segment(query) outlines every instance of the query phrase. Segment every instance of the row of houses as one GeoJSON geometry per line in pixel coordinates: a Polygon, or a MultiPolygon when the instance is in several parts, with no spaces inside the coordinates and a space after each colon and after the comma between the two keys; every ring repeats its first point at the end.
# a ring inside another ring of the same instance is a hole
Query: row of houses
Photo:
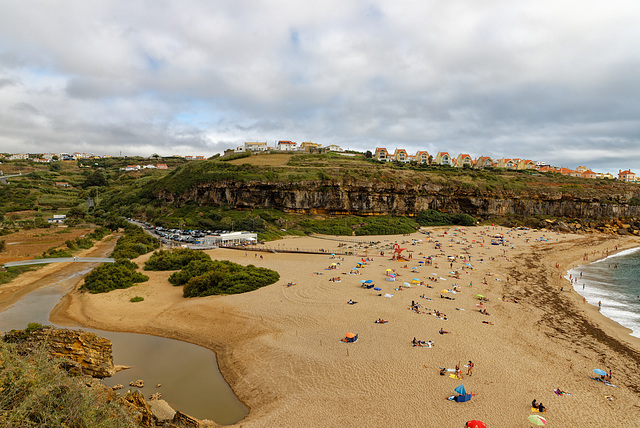
{"type": "Polygon", "coordinates": [[[120,170],[127,171],[137,171],[145,169],[157,169],[164,170],[168,169],[168,168],[167,164],[161,163],[163,164],[159,163],[155,165],[151,164],[143,165],[136,164],[130,165],[125,166],[127,167],[120,168],[120,170]]]}
{"type": "Polygon", "coordinates": [[[509,159],[505,158],[496,160],[486,156],[482,156],[474,159],[468,154],[461,153],[456,157],[451,156],[448,152],[440,152],[434,157],[426,151],[417,151],[415,155],[411,155],[405,149],[396,149],[392,155],[386,148],[376,148],[375,152],[373,156],[377,161],[390,162],[395,161],[403,163],[413,163],[432,165],[444,165],[454,167],[468,167],[477,168],[496,167],[514,170],[536,169],[541,163],[530,160],[522,159],[509,159]]]}
{"type": "Polygon", "coordinates": [[[434,157],[426,151],[417,151],[415,155],[410,155],[405,149],[396,149],[392,155],[386,148],[376,148],[375,152],[373,156],[376,160],[384,162],[390,162],[394,161],[404,163],[408,163],[412,162],[420,164],[435,165],[445,165],[453,167],[487,168],[492,167],[503,168],[509,170],[536,170],[540,172],[552,172],[581,178],[600,179],[617,179],[626,182],[638,182],[635,173],[629,170],[619,170],[618,178],[609,173],[601,173],[595,172],[585,166],[580,166],[574,170],[562,167],[549,166],[542,162],[515,158],[514,159],[504,158],[495,160],[486,156],[482,156],[474,159],[468,154],[460,154],[456,157],[452,157],[448,152],[440,152],[434,157]]]}
{"type": "MultiPolygon", "coordinates": [[[[50,163],[51,161],[58,160],[69,161],[87,159],[99,159],[102,157],[92,154],[76,152],[72,153],[50,153],[34,154],[22,153],[10,154],[7,156],[0,154],[0,158],[4,158],[8,160],[29,160],[38,163],[50,163]]],[[[112,156],[102,156],[103,158],[112,156]]]]}
{"type": "Polygon", "coordinates": [[[238,146],[234,151],[236,153],[249,152],[253,152],[257,153],[262,152],[276,151],[297,152],[303,152],[307,153],[314,152],[344,152],[344,149],[336,145],[330,145],[323,147],[320,143],[306,142],[301,142],[299,146],[297,142],[285,140],[278,140],[272,147],[266,142],[245,142],[242,146],[238,146]]]}

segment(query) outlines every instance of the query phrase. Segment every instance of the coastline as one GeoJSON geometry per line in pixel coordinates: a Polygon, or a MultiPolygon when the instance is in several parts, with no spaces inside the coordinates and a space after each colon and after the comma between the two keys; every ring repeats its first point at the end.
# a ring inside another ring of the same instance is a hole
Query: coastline
{"type": "MultiPolygon", "coordinates": [[[[328,283],[328,277],[311,276],[311,272],[322,272],[328,263],[326,255],[267,254],[264,260],[248,257],[238,250],[207,250],[213,257],[274,268],[282,273],[279,283],[244,295],[183,299],[180,288],[171,287],[166,280],[170,273],[152,272],[148,283],[104,295],[68,294],[52,314],[58,324],[65,319],[98,329],[150,334],[196,343],[216,352],[220,370],[237,395],[251,410],[238,426],[359,426],[364,423],[374,426],[408,425],[462,426],[466,420],[478,418],[494,426],[520,426],[529,413],[528,404],[535,395],[551,409],[548,418],[558,426],[580,425],[584,418],[595,418],[601,426],[624,426],[631,418],[615,415],[627,406],[638,403],[639,389],[632,381],[613,391],[600,391],[603,387],[587,377],[600,362],[614,368],[614,378],[634,370],[628,359],[640,354],[640,341],[628,335],[628,330],[605,317],[573,291],[559,292],[569,265],[582,258],[584,244],[592,250],[624,242],[628,246],[638,246],[638,239],[596,235],[563,235],[559,242],[525,244],[521,238],[507,260],[497,260],[468,274],[475,284],[471,287],[460,281],[463,292],[452,302],[433,299],[433,306],[446,311],[450,319],[444,323],[407,311],[405,303],[423,293],[436,295],[438,291],[422,287],[395,293],[394,300],[374,297],[359,288],[356,280],[344,278],[341,284],[328,283]],[[450,365],[472,358],[477,366],[474,376],[462,380],[479,394],[470,403],[458,404],[444,400],[460,382],[438,376],[437,365],[450,365]],[[480,291],[490,296],[491,325],[480,324],[480,315],[472,312],[476,300],[471,296],[480,291]],[[435,341],[436,349],[415,349],[404,345],[416,334],[435,341]],[[145,306],[136,306],[136,316],[131,318],[122,302],[134,294],[145,296],[145,306]],[[352,329],[358,329],[362,339],[354,345],[338,344],[339,337],[352,329]],[[483,286],[477,278],[490,272],[503,280],[483,286]],[[374,312],[393,321],[387,326],[371,326],[374,312]],[[575,396],[554,398],[553,387],[571,391],[575,396]],[[344,305],[347,295],[362,301],[350,309],[344,305]],[[519,297],[519,304],[501,302],[500,295],[519,297]],[[615,392],[615,402],[601,399],[604,392],[615,392]],[[436,335],[440,326],[453,331],[453,335],[436,335]],[[465,306],[466,311],[455,311],[455,305],[465,306]],[[284,287],[291,279],[299,285],[284,287]]],[[[384,267],[399,265],[372,253],[375,262],[365,268],[365,275],[378,281],[384,267]]],[[[309,238],[293,238],[298,246],[313,245],[309,238]]],[[[408,237],[386,236],[379,240],[402,240],[408,237]]],[[[424,267],[418,277],[429,276],[430,267],[424,267]]],[[[345,257],[345,265],[355,264],[356,257],[345,257]]],[[[477,246],[469,251],[475,256],[483,250],[477,246]]],[[[315,242],[319,248],[327,248],[327,241],[315,242]]],[[[444,277],[448,269],[441,266],[438,271],[444,277]]],[[[425,235],[413,234],[415,239],[425,239],[425,235]]],[[[478,226],[466,234],[485,229],[478,226]]],[[[148,255],[134,261],[142,263],[148,255]]]]}
{"type": "MultiPolygon", "coordinates": [[[[640,246],[634,246],[636,247],[623,248],[611,254],[581,264],[575,265],[568,270],[565,276],[565,279],[569,280],[569,275],[577,272],[581,272],[581,268],[597,263],[601,263],[607,260],[640,252],[640,246]]],[[[613,322],[624,330],[629,332],[629,335],[633,335],[634,331],[630,328],[623,325],[613,317],[606,316],[599,310],[596,311],[607,319],[613,322]]],[[[589,302],[579,289],[578,284],[570,284],[571,288],[582,297],[585,297],[586,302],[597,309],[596,302],[589,302]]],[[[640,339],[640,329],[632,337],[640,339]]]]}

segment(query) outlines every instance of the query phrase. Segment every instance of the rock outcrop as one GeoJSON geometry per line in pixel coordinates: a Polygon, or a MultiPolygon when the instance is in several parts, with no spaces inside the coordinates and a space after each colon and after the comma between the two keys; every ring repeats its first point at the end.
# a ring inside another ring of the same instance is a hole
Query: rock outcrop
{"type": "Polygon", "coordinates": [[[155,191],[155,196],[169,203],[183,204],[189,202],[195,202],[202,205],[222,205],[240,209],[256,207],[282,209],[289,212],[327,214],[384,215],[415,215],[423,210],[432,209],[450,213],[465,213],[481,218],[511,215],[526,217],[539,216],[578,218],[584,219],[640,217],[640,206],[631,202],[640,199],[640,186],[625,187],[580,193],[570,193],[562,189],[550,188],[543,191],[539,189],[527,189],[516,191],[482,191],[476,188],[429,182],[414,184],[391,182],[335,182],[309,181],[289,183],[283,182],[259,182],[222,180],[198,183],[183,193],[175,193],[163,188],[155,191]]]}
{"type": "Polygon", "coordinates": [[[62,365],[72,374],[82,374],[97,378],[111,377],[115,372],[112,354],[112,345],[109,340],[88,332],[64,329],[47,326],[33,328],[22,331],[12,331],[4,334],[3,341],[15,343],[21,342],[25,344],[24,353],[44,343],[53,357],[59,357],[68,361],[62,365]]]}

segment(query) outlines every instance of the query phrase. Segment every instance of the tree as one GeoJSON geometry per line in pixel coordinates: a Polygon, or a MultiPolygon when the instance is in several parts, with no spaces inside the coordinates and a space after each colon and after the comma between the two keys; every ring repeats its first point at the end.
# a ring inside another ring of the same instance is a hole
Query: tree
{"type": "Polygon", "coordinates": [[[4,240],[0,241],[0,252],[4,251],[5,247],[6,249],[6,244],[4,240]]]}
{"type": "Polygon", "coordinates": [[[365,153],[365,158],[370,159],[374,156],[373,155],[371,151],[369,150],[368,149],[365,153]]]}
{"type": "Polygon", "coordinates": [[[96,170],[88,176],[82,186],[85,188],[95,186],[104,186],[107,184],[107,180],[104,174],[101,170],[96,170]]]}

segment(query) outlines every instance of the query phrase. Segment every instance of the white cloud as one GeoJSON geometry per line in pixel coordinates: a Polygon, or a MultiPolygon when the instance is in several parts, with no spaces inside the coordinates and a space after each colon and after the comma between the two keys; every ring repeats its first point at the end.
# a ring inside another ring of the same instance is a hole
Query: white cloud
{"type": "Polygon", "coordinates": [[[640,167],[639,51],[634,46],[640,35],[640,2],[614,0],[606,3],[584,0],[522,2],[505,0],[473,1],[370,1],[301,3],[296,1],[89,1],[31,1],[30,8],[11,0],[0,1],[0,151],[47,151],[64,144],[65,150],[136,154],[174,154],[176,150],[209,155],[248,140],[310,140],[364,150],[382,146],[488,155],[539,159],[554,164],[578,163],[609,170],[640,167]]]}

